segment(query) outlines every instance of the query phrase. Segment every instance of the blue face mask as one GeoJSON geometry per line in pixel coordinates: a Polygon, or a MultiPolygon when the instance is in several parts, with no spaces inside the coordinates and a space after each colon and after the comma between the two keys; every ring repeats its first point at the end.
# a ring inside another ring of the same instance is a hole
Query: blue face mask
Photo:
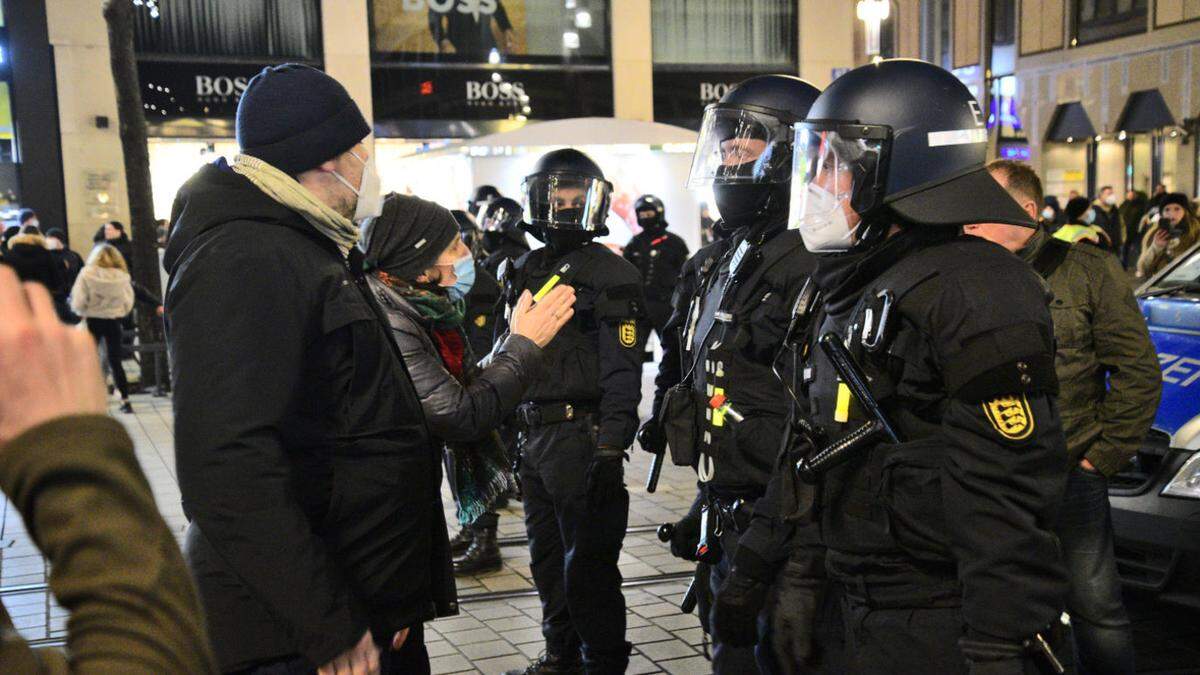
{"type": "Polygon", "coordinates": [[[457,278],[456,282],[451,286],[447,287],[447,292],[451,299],[455,301],[459,301],[466,297],[472,287],[475,280],[475,262],[472,256],[468,254],[454,263],[454,273],[457,278]]]}
{"type": "Polygon", "coordinates": [[[1090,209],[1084,213],[1082,217],[1083,222],[1089,225],[1095,221],[1095,212],[1091,209],[1090,209]]]}

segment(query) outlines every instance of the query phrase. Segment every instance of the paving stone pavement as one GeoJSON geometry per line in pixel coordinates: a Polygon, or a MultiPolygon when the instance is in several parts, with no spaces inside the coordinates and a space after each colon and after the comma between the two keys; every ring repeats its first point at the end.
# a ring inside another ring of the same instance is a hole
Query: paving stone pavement
{"type": "MultiPolygon", "coordinates": [[[[527,547],[512,545],[503,547],[504,567],[495,573],[458,579],[461,614],[428,624],[426,635],[434,673],[498,673],[525,665],[545,648],[540,630],[540,606],[536,597],[527,596],[501,600],[470,600],[472,595],[493,591],[532,591],[527,547]]],[[[702,635],[695,615],[681,615],[677,608],[687,582],[678,580],[626,588],[628,638],[635,646],[628,673],[707,673],[712,671],[702,654],[702,635]]],[[[114,416],[124,424],[134,441],[137,457],[148,478],[161,514],[181,541],[186,522],[181,506],[174,460],[173,418],[169,399],[140,395],[133,397],[134,415],[122,415],[113,408],[114,416]]],[[[647,494],[643,488],[651,457],[635,448],[625,474],[631,497],[629,524],[631,529],[677,520],[687,509],[694,495],[695,479],[691,471],[666,464],[656,494],[647,494]]],[[[0,506],[0,587],[46,583],[47,567],[12,506],[6,500],[0,506]]],[[[21,634],[30,640],[63,639],[67,614],[45,591],[4,595],[3,601],[21,634]]],[[[627,534],[618,565],[626,579],[690,571],[691,565],[673,558],[652,531],[627,534]]],[[[500,537],[524,537],[522,506],[515,502],[500,515],[500,537]]],[[[642,417],[647,417],[654,366],[649,363],[644,371],[642,417]]],[[[449,492],[444,490],[447,520],[452,534],[458,528],[449,492]]]]}

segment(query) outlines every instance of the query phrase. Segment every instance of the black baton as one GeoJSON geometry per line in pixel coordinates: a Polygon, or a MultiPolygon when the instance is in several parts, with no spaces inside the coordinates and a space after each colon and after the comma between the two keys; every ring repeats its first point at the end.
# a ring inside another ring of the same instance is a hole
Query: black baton
{"type": "Polygon", "coordinates": [[[666,452],[664,451],[655,454],[647,476],[645,488],[647,493],[652,493],[656,492],[657,487],[663,466],[666,452]]]}

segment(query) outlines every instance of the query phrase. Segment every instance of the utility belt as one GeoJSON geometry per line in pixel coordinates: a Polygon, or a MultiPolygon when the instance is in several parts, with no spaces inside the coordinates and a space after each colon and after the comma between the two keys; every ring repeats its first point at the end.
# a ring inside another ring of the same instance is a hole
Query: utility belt
{"type": "Polygon", "coordinates": [[[753,503],[744,499],[737,499],[718,497],[711,497],[708,502],[717,515],[719,526],[723,529],[731,529],[739,535],[743,533],[748,529],[754,512],[753,503]]]}
{"type": "Polygon", "coordinates": [[[594,402],[563,402],[529,402],[521,404],[515,411],[515,417],[519,424],[526,429],[571,421],[592,416],[598,413],[598,405],[594,402]]]}
{"type": "Polygon", "coordinates": [[[846,596],[853,601],[874,609],[921,608],[948,608],[962,606],[962,589],[958,581],[954,579],[939,580],[929,579],[917,582],[869,582],[861,577],[838,579],[846,596]]]}

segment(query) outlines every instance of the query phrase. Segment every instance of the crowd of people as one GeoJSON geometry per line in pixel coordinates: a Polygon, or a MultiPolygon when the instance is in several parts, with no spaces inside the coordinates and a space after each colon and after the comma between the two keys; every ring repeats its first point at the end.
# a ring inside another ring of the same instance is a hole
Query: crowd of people
{"type": "Polygon", "coordinates": [[[1139,280],[1151,277],[1200,240],[1200,221],[1197,217],[1197,205],[1183,192],[1168,192],[1165,185],[1157,184],[1151,197],[1139,190],[1128,190],[1120,204],[1112,186],[1102,186],[1093,201],[1071,190],[1064,208],[1056,195],[1043,197],[1040,222],[1053,236],[1071,243],[1086,243],[1113,253],[1139,280]]]}
{"type": "MultiPolygon", "coordinates": [[[[423,624],[458,612],[454,576],[498,569],[497,522],[505,499],[522,499],[546,647],[524,674],[624,673],[631,655],[618,561],[630,511],[623,466],[633,445],[696,472],[694,506],[670,531],[669,551],[698,565],[694,587],[715,673],[1034,673],[1054,667],[1063,611],[1069,612],[1077,673],[1134,673],[1132,634],[1116,574],[1106,481],[1128,463],[1153,421],[1162,375],[1125,266],[1152,275],[1200,237],[1194,208],[1183,195],[1071,197],[1061,212],[1028,165],[986,159],[986,136],[976,100],[952,74],[922,61],[885,60],[847,73],[823,91],[791,75],[754,76],[706,108],[688,186],[711,190],[722,219],[712,224],[715,241],[693,254],[669,228],[664,203],[648,194],[634,204],[640,231],[620,255],[593,240],[604,235],[614,187],[591,157],[571,147],[547,152],[525,178],[519,202],[484,185],[461,212],[410,195],[382,194],[363,115],[341,84],[315,68],[292,64],[269,67],[249,81],[235,123],[240,154],[202,167],[176,195],[162,259],[170,280],[164,315],[172,371],[177,477],[188,522],[181,556],[156,509],[124,431],[107,418],[94,342],[63,322],[77,315],[103,344],[124,402],[120,323],[135,304],[127,239],[118,223],[105,225],[84,265],[28,222],[5,243],[5,259],[20,275],[0,272],[0,482],[52,563],[51,589],[72,615],[67,665],[81,672],[289,674],[429,673],[423,624]],[[655,330],[663,346],[650,419],[638,419],[647,333],[655,330]],[[459,532],[451,539],[440,500],[444,480],[454,496],[459,532]]],[[[41,659],[8,630],[0,642],[2,670],[16,672],[41,659]]]]}
{"type": "Polygon", "coordinates": [[[6,228],[0,244],[0,263],[13,269],[21,281],[39,283],[51,294],[56,312],[61,321],[69,325],[83,324],[102,349],[105,356],[106,369],[120,398],[120,410],[132,414],[131,391],[124,365],[135,301],[143,303],[148,311],[163,315],[162,303],[153,293],[134,281],[130,273],[132,262],[131,242],[122,223],[113,220],[100,227],[93,239],[93,246],[86,260],[69,247],[66,235],[59,228],[42,229],[38,216],[32,209],[23,209],[18,215],[18,223],[6,228]]]}

